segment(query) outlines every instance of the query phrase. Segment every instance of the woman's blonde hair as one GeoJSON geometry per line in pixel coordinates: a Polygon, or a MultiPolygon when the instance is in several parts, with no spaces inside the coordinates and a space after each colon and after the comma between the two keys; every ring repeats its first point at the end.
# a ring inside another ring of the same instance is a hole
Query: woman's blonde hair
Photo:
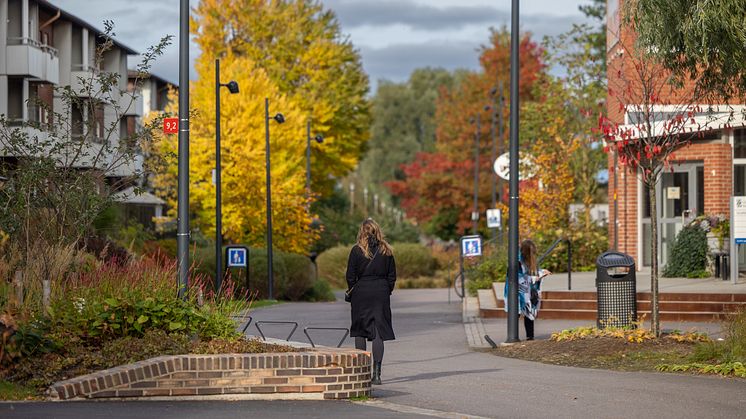
{"type": "Polygon", "coordinates": [[[520,250],[524,264],[528,270],[528,274],[533,275],[538,275],[537,258],[537,249],[535,243],[528,239],[522,242],[520,246],[520,250]]]}
{"type": "Polygon", "coordinates": [[[393,255],[393,248],[386,241],[383,233],[379,225],[372,219],[368,217],[361,225],[357,237],[357,244],[363,252],[366,258],[371,259],[373,256],[370,249],[370,245],[373,241],[378,243],[380,253],[386,255],[393,255]]]}

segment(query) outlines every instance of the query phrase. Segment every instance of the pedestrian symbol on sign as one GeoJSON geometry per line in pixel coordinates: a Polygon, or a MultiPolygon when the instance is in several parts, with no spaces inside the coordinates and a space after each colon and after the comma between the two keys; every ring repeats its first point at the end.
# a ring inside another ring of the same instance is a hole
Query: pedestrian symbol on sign
{"type": "Polygon", "coordinates": [[[237,247],[233,248],[228,248],[228,267],[247,267],[247,249],[243,247],[237,247]]]}

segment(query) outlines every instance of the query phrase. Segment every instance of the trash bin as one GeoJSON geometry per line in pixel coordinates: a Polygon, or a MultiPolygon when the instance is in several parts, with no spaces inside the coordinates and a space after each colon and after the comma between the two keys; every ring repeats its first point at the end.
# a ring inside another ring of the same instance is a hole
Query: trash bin
{"type": "Polygon", "coordinates": [[[597,296],[597,327],[602,328],[611,326],[618,327],[633,326],[637,320],[636,287],[636,273],[634,259],[628,255],[618,252],[608,251],[598,257],[596,262],[597,270],[596,278],[597,296]]]}

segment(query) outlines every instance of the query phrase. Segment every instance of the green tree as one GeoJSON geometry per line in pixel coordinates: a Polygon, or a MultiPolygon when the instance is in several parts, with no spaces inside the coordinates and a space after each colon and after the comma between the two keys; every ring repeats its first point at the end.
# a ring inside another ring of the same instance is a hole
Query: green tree
{"type": "Polygon", "coordinates": [[[665,68],[673,72],[679,84],[687,79],[695,81],[697,89],[704,94],[718,96],[725,99],[735,96],[742,96],[746,91],[746,11],[746,2],[739,0],[628,0],[624,12],[624,20],[632,25],[637,35],[638,48],[656,55],[665,68]]]}
{"type": "Polygon", "coordinates": [[[372,113],[371,138],[368,144],[368,150],[358,169],[359,178],[363,184],[369,186],[371,192],[386,196],[389,192],[381,186],[387,181],[403,179],[402,164],[411,162],[419,151],[432,151],[435,147],[435,118],[436,102],[441,88],[450,88],[459,76],[442,69],[423,68],[414,70],[408,81],[401,83],[381,81],[372,102],[372,113]]]}
{"type": "MultiPolygon", "coordinates": [[[[314,132],[323,134],[325,140],[322,145],[315,146],[312,155],[314,192],[327,193],[334,184],[333,178],[343,177],[355,167],[368,137],[370,121],[367,97],[368,78],[363,70],[360,56],[348,38],[343,35],[334,13],[315,0],[202,0],[195,10],[195,21],[192,27],[203,55],[211,59],[223,56],[229,51],[237,57],[244,57],[253,62],[255,68],[262,68],[281,94],[286,96],[299,107],[298,117],[304,123],[311,118],[314,132]]],[[[306,131],[300,130],[295,135],[296,141],[304,142],[306,131]]]]}

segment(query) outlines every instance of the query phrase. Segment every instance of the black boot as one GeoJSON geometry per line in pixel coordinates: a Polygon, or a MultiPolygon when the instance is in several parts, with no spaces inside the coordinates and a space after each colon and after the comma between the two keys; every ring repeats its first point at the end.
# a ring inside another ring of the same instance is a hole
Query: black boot
{"type": "Polygon", "coordinates": [[[373,366],[372,377],[371,383],[374,385],[380,385],[381,383],[381,362],[374,362],[373,366]]]}

